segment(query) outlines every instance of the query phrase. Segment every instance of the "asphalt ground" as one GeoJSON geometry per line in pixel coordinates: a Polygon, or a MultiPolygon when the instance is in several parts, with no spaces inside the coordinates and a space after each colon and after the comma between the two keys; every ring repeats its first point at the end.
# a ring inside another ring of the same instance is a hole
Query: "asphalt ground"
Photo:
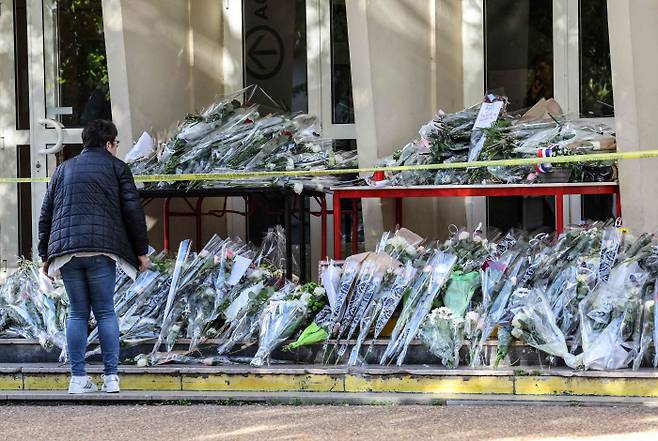
{"type": "Polygon", "coordinates": [[[113,440],[148,441],[179,440],[202,441],[225,440],[397,440],[431,440],[454,441],[478,440],[499,441],[536,440],[621,441],[658,441],[658,408],[643,407],[511,406],[313,406],[285,406],[251,405],[234,406],[206,405],[11,405],[0,405],[0,440],[43,440],[54,441],[89,440],[98,441],[113,440]]]}

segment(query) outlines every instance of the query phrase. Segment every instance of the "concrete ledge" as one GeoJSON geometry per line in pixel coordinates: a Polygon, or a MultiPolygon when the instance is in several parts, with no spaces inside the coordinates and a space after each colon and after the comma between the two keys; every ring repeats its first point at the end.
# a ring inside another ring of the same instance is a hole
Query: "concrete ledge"
{"type": "MultiPolygon", "coordinates": [[[[480,396],[484,395],[527,396],[566,396],[639,397],[658,398],[658,373],[653,370],[602,372],[580,372],[567,369],[476,369],[462,368],[450,370],[429,366],[412,366],[393,367],[371,366],[362,367],[299,365],[275,365],[263,368],[244,366],[171,366],[143,368],[132,366],[120,366],[123,391],[142,391],[146,393],[182,392],[271,393],[345,393],[410,394],[448,394],[480,396]]],[[[12,391],[65,391],[68,386],[69,376],[67,368],[53,363],[37,365],[0,364],[0,393],[12,391]]],[[[93,364],[88,371],[94,381],[101,383],[101,367],[93,364]]]]}
{"type": "Polygon", "coordinates": [[[92,404],[96,403],[109,404],[156,403],[175,404],[210,403],[220,405],[232,405],[256,403],[295,405],[325,404],[334,405],[437,405],[442,406],[465,405],[550,405],[591,407],[596,406],[633,406],[658,407],[658,399],[642,398],[546,396],[520,396],[508,394],[496,395],[423,394],[407,393],[352,393],[338,392],[328,393],[306,392],[279,392],[275,393],[253,392],[201,392],[179,391],[123,391],[118,394],[99,393],[79,395],[70,395],[66,392],[44,391],[10,391],[0,393],[0,402],[39,402],[92,404]]]}

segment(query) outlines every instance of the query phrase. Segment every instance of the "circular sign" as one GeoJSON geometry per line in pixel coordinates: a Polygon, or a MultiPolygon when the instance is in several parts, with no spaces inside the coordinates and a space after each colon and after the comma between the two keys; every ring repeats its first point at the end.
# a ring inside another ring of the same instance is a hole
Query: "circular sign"
{"type": "Polygon", "coordinates": [[[247,47],[246,68],[248,74],[257,79],[264,80],[273,77],[282,67],[284,56],[284,46],[281,38],[276,31],[266,25],[259,25],[249,30],[246,35],[245,46],[247,47]]]}

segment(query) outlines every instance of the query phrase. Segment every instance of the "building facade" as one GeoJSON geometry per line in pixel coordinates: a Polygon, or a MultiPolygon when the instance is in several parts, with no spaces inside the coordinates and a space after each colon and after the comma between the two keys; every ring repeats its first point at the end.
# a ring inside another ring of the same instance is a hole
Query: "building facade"
{"type": "MultiPolygon", "coordinates": [[[[658,123],[655,118],[658,86],[653,76],[658,66],[658,56],[652,46],[658,39],[658,2],[650,0],[4,0],[0,14],[0,176],[47,177],[59,162],[79,152],[81,131],[86,121],[97,117],[112,118],[120,130],[121,151],[125,153],[144,130],[164,136],[183,116],[249,84],[259,84],[281,108],[318,115],[322,135],[336,140],[337,148],[358,148],[361,166],[370,166],[417,136],[418,127],[441,109],[449,113],[479,102],[488,90],[505,93],[516,110],[528,107],[542,97],[555,97],[567,114],[599,120],[617,128],[619,150],[654,149],[658,143],[658,123]]],[[[545,199],[509,199],[461,198],[430,201],[407,201],[409,227],[425,237],[443,238],[450,223],[472,227],[482,223],[498,227],[523,226],[530,229],[545,225],[553,207],[545,199]]],[[[17,255],[29,255],[34,245],[36,222],[45,184],[0,185],[0,256],[6,268],[15,264],[17,255]]],[[[625,223],[638,230],[654,230],[657,224],[655,160],[622,161],[619,172],[625,223]]],[[[383,229],[393,227],[389,206],[370,201],[361,207],[364,228],[359,238],[346,238],[371,243],[383,229]]],[[[571,197],[564,217],[567,223],[612,215],[611,199],[571,197]]],[[[208,223],[206,231],[243,235],[245,221],[234,216],[227,221],[208,223]]],[[[149,222],[155,243],[160,236],[159,207],[149,208],[149,222]]],[[[192,228],[181,223],[172,236],[173,241],[191,236],[192,228]]],[[[311,242],[319,243],[317,219],[311,219],[311,242]]],[[[241,200],[229,202],[239,208],[241,200]]]]}

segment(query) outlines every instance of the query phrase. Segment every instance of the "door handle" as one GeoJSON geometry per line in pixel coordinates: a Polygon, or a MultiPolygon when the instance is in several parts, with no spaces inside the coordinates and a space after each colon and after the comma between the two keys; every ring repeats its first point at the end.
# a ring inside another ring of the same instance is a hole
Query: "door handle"
{"type": "Polygon", "coordinates": [[[53,119],[47,118],[42,118],[38,120],[38,123],[43,125],[47,127],[49,123],[52,127],[53,125],[57,134],[57,141],[53,147],[42,149],[38,152],[45,155],[48,154],[55,154],[59,152],[63,149],[63,138],[64,126],[59,122],[53,119]]]}

